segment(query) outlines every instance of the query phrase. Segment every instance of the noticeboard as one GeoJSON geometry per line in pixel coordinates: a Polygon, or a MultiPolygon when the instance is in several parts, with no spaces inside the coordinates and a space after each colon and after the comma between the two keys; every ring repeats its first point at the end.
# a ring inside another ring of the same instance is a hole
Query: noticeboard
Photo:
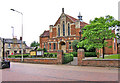
{"type": "Polygon", "coordinates": [[[37,51],[37,56],[42,56],[44,54],[43,51],[37,51]]]}
{"type": "Polygon", "coordinates": [[[32,56],[36,56],[36,51],[31,51],[30,54],[32,56]]]}

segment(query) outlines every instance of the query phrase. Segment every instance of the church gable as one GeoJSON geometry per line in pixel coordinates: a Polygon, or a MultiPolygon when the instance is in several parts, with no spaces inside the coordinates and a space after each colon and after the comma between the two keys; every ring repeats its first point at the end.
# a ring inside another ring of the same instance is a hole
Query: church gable
{"type": "Polygon", "coordinates": [[[64,13],[64,10],[63,10],[61,15],[56,22],[54,26],[58,26],[57,25],[62,23],[64,20],[66,23],[70,22],[71,23],[75,23],[78,19],[75,18],[71,16],[64,13]]]}

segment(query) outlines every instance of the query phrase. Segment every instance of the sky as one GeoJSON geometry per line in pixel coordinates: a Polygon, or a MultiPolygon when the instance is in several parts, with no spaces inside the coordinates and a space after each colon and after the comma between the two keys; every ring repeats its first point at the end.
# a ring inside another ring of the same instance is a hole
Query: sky
{"type": "Polygon", "coordinates": [[[75,17],[76,19],[79,13],[80,12],[83,17],[83,21],[87,23],[89,23],[89,21],[94,19],[95,17],[99,17],[109,15],[113,16],[117,21],[118,19],[118,4],[119,0],[0,0],[0,37],[5,38],[14,38],[12,37],[13,29],[11,28],[13,25],[14,29],[14,36],[15,36],[19,39],[21,35],[21,27],[22,22],[21,21],[22,16],[21,14],[14,11],[9,10],[12,9],[14,9],[18,11],[23,13],[23,41],[26,41],[27,45],[30,46],[31,42],[36,41],[40,42],[39,41],[39,37],[44,31],[45,30],[49,30],[49,25],[54,25],[57,20],[61,14],[62,12],[62,8],[64,8],[64,12],[69,15],[75,17]]]}

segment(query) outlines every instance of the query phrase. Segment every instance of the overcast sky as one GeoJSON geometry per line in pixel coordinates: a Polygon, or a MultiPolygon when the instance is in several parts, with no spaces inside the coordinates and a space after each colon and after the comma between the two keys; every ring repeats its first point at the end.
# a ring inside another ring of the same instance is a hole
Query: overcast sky
{"type": "Polygon", "coordinates": [[[113,16],[118,20],[118,4],[119,0],[0,0],[0,37],[8,38],[12,38],[12,30],[11,26],[15,27],[14,28],[14,35],[17,36],[18,40],[21,35],[21,14],[18,13],[10,10],[12,8],[19,11],[23,13],[23,23],[24,31],[23,40],[26,41],[27,45],[28,45],[35,40],[35,41],[39,41],[39,37],[41,33],[42,34],[44,30],[48,30],[49,29],[49,25],[54,25],[57,20],[61,14],[62,12],[62,8],[64,8],[64,11],[65,13],[74,17],[77,18],[79,11],[83,17],[83,21],[89,23],[89,20],[93,19],[96,17],[104,16],[108,15],[112,15],[113,16]]]}

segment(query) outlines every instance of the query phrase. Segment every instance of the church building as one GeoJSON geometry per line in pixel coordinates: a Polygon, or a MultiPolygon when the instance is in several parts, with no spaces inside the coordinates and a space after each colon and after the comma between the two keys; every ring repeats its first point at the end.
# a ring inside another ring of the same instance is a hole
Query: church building
{"type": "Polygon", "coordinates": [[[40,48],[46,48],[48,52],[57,52],[57,50],[63,50],[65,52],[72,52],[73,50],[71,45],[74,40],[78,40],[80,39],[80,35],[79,33],[80,29],[86,25],[88,24],[82,21],[82,15],[81,17],[80,12],[78,18],[80,19],[77,19],[71,16],[64,13],[64,8],[62,8],[62,13],[60,17],[58,19],[54,25],[50,25],[49,28],[49,30],[48,31],[44,31],[42,35],[40,35],[40,48]]]}
{"type": "Polygon", "coordinates": [[[40,48],[46,48],[48,52],[57,52],[57,50],[62,50],[66,53],[71,52],[73,52],[72,46],[71,45],[74,40],[80,40],[80,39],[82,35],[80,33],[81,29],[86,25],[88,25],[87,23],[82,20],[82,17],[80,13],[79,12],[78,19],[75,18],[69,15],[64,13],[64,8],[62,8],[62,13],[54,25],[50,25],[49,28],[50,29],[46,31],[46,29],[43,33],[43,34],[40,35],[40,48]]]}

